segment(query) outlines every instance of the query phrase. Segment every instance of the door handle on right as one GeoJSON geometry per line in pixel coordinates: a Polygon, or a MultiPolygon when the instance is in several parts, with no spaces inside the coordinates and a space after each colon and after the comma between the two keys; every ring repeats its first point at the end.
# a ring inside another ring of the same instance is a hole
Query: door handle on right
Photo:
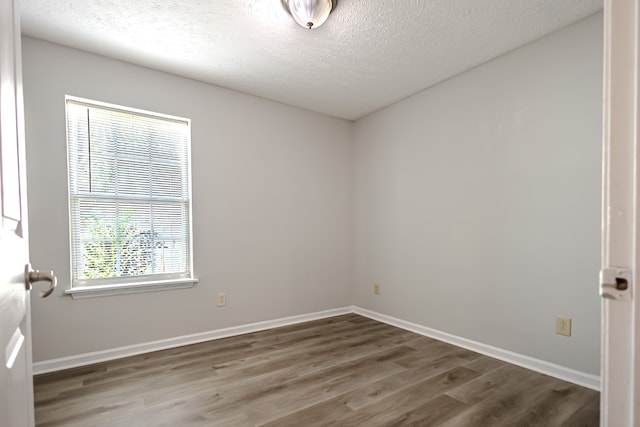
{"type": "Polygon", "coordinates": [[[45,272],[41,272],[37,270],[33,270],[30,264],[25,264],[25,285],[27,290],[31,290],[33,283],[41,281],[46,281],[50,283],[49,288],[45,290],[40,292],[40,297],[45,298],[49,296],[55,289],[57,285],[57,279],[53,271],[45,272]]]}

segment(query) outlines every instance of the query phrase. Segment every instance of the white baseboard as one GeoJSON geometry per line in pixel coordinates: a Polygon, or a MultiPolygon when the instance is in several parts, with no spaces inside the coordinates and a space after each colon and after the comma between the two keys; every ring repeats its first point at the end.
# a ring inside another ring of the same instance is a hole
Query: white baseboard
{"type": "Polygon", "coordinates": [[[599,376],[578,371],[559,365],[478,342],[443,332],[417,324],[354,306],[352,312],[378,321],[445,342],[519,366],[589,388],[600,392],[601,384],[599,376]]]}
{"type": "Polygon", "coordinates": [[[243,325],[193,334],[155,341],[76,355],[33,363],[33,374],[35,375],[68,369],[145,353],[192,344],[274,328],[304,322],[351,313],[353,307],[345,307],[329,310],[243,325]]]}
{"type": "Polygon", "coordinates": [[[33,364],[33,375],[42,374],[140,354],[238,335],[350,313],[354,313],[432,338],[445,342],[510,363],[599,391],[600,387],[600,377],[574,370],[569,368],[460,337],[400,319],[355,306],[351,306],[318,312],[237,326],[150,342],[38,362],[33,364]]]}

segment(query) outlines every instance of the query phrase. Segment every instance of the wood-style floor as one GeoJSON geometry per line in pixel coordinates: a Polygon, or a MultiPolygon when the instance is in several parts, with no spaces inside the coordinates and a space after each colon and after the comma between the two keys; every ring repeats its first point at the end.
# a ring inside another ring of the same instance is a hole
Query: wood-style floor
{"type": "Polygon", "coordinates": [[[598,426],[600,393],[353,314],[349,314],[255,333],[166,350],[35,377],[35,411],[37,426],[297,426],[517,426],[598,426]]]}

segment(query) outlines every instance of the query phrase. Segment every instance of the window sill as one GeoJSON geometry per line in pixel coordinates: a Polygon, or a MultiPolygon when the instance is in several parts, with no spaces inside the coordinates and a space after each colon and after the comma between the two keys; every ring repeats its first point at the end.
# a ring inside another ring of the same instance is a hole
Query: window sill
{"type": "Polygon", "coordinates": [[[199,281],[195,278],[181,279],[143,282],[109,285],[77,286],[64,291],[65,294],[69,295],[74,299],[79,299],[139,293],[191,288],[199,281]]]}

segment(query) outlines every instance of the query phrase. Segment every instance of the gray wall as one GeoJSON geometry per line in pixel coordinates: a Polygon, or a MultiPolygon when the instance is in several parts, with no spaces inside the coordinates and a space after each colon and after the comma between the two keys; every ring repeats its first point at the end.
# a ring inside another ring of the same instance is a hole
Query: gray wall
{"type": "Polygon", "coordinates": [[[60,290],[46,300],[32,299],[34,361],[39,361],[328,309],[350,305],[351,271],[351,211],[352,123],[265,100],[28,38],[24,39],[23,52],[29,198],[32,264],[37,268],[55,270],[60,280],[60,290]],[[192,118],[194,269],[200,281],[193,289],[75,300],[61,293],[70,285],[64,99],[66,94],[192,118]],[[227,292],[227,307],[216,308],[217,292],[227,292]]]}
{"type": "Polygon", "coordinates": [[[32,260],[36,268],[57,270],[63,288],[69,285],[69,262],[64,117],[64,94],[69,94],[192,118],[193,128],[193,163],[195,270],[200,282],[194,289],[77,300],[62,295],[60,290],[47,301],[33,300],[34,359],[38,361],[354,304],[371,310],[596,375],[599,368],[599,299],[596,292],[599,263],[601,129],[602,14],[597,15],[452,79],[353,124],[238,93],[27,38],[24,42],[24,70],[27,128],[32,260]],[[573,337],[554,335],[556,315],[573,317],[573,337]],[[216,294],[227,291],[228,307],[216,308],[216,294]],[[381,296],[372,295],[373,282],[381,283],[381,296]]]}
{"type": "Polygon", "coordinates": [[[355,278],[354,303],[359,306],[460,336],[593,374],[599,373],[600,302],[597,287],[600,246],[602,15],[598,14],[573,26],[524,47],[356,122],[355,129],[355,278]],[[573,317],[573,337],[555,336],[555,316],[573,317]],[[373,296],[373,282],[381,284],[381,296],[373,296]]]}

